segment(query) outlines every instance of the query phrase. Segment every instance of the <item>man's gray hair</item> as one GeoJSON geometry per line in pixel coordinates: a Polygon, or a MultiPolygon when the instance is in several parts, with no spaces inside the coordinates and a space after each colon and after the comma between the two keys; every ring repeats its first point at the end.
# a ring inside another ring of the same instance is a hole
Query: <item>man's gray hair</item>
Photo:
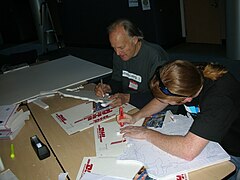
{"type": "Polygon", "coordinates": [[[117,20],[108,26],[107,31],[108,29],[108,33],[110,33],[115,30],[118,26],[122,26],[126,32],[127,32],[130,37],[132,37],[137,36],[139,40],[140,39],[143,39],[144,37],[142,32],[135,24],[130,21],[126,19],[119,19],[117,20]]]}

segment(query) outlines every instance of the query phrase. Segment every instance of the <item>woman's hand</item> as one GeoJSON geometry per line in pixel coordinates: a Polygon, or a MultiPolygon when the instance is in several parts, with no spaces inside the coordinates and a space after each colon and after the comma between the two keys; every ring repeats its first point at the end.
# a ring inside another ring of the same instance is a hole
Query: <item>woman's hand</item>
{"type": "Polygon", "coordinates": [[[137,121],[130,115],[126,114],[122,115],[125,117],[123,119],[119,119],[119,115],[117,115],[117,122],[120,123],[120,122],[126,124],[124,123],[129,124],[133,124],[137,121]]]}
{"type": "Polygon", "coordinates": [[[123,137],[129,137],[137,139],[146,140],[147,138],[147,136],[152,130],[146,128],[141,126],[128,126],[121,128],[121,129],[120,133],[123,134],[123,137]]]}

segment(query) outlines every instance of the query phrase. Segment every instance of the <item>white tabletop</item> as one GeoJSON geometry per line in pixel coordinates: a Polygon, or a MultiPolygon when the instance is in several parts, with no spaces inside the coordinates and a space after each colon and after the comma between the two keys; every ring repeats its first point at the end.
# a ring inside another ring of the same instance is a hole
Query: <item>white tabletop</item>
{"type": "Polygon", "coordinates": [[[21,102],[37,96],[43,91],[54,91],[68,87],[92,79],[105,75],[112,73],[112,69],[107,68],[84,60],[70,55],[61,58],[37,65],[0,75],[0,105],[3,105],[19,103],[21,102]]]}

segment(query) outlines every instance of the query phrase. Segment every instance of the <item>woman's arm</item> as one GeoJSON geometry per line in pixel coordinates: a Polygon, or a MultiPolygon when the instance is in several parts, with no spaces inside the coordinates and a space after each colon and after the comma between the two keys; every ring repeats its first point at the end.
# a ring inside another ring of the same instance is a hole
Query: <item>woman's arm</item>
{"type": "Polygon", "coordinates": [[[139,111],[132,115],[133,119],[138,120],[142,118],[149,117],[154,114],[161,111],[167,107],[169,105],[164,103],[163,103],[159,101],[155,98],[153,99],[139,111]]]}
{"type": "Polygon", "coordinates": [[[122,132],[124,137],[130,137],[132,138],[146,140],[155,145],[155,146],[168,153],[178,157],[189,161],[193,160],[196,156],[200,154],[209,141],[194,134],[190,132],[185,135],[186,136],[170,135],[166,135],[150,129],[144,128],[146,127],[132,126],[128,126],[121,129],[121,134],[122,132]]]}

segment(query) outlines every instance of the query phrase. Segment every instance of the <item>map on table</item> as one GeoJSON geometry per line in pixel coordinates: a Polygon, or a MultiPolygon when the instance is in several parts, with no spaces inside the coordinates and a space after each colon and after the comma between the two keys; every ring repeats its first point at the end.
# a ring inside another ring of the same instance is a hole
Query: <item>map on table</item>
{"type": "MultiPolygon", "coordinates": [[[[157,179],[176,177],[176,174],[187,173],[195,170],[222,162],[230,160],[230,157],[225,151],[218,143],[210,141],[200,154],[192,161],[187,161],[172,155],[158,148],[152,144],[144,140],[140,140],[132,139],[128,138],[128,145],[125,150],[123,154],[119,156],[119,159],[124,160],[136,160],[141,162],[147,167],[147,171],[150,177],[157,179]]],[[[193,118],[181,115],[173,115],[172,117],[173,121],[164,122],[162,128],[151,128],[157,131],[164,133],[162,134],[180,135],[184,135],[187,133],[193,122],[193,118]]]]}

